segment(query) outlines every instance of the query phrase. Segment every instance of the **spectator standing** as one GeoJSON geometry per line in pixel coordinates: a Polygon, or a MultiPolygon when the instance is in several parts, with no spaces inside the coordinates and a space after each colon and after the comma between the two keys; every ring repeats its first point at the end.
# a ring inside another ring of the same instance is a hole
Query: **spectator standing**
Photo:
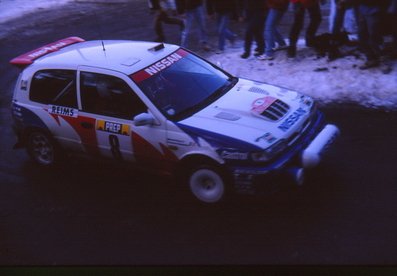
{"type": "Polygon", "coordinates": [[[209,51],[210,49],[207,42],[207,37],[206,20],[204,11],[203,0],[176,0],[176,4],[177,8],[179,14],[186,16],[185,27],[183,31],[182,30],[181,46],[187,48],[188,48],[188,40],[191,34],[194,20],[197,23],[199,28],[199,40],[201,45],[204,50],[209,51]]]}
{"type": "Polygon", "coordinates": [[[148,0],[148,3],[151,10],[156,11],[156,14],[154,23],[154,27],[156,35],[155,41],[160,42],[164,42],[165,38],[162,23],[176,25],[180,26],[182,32],[184,27],[184,21],[178,18],[170,16],[169,14],[176,14],[176,6],[174,0],[148,0]]]}
{"type": "Polygon", "coordinates": [[[366,57],[366,62],[359,68],[363,70],[380,66],[380,61],[381,51],[380,47],[382,43],[381,26],[381,18],[383,13],[387,8],[389,3],[388,0],[358,0],[359,6],[359,41],[361,50],[363,51],[366,57]]]}
{"type": "Polygon", "coordinates": [[[303,27],[306,9],[309,14],[310,20],[309,25],[306,30],[305,37],[306,42],[306,46],[311,47],[314,45],[314,41],[316,33],[319,27],[322,20],[321,12],[320,7],[320,0],[290,0],[293,6],[294,18],[292,26],[290,32],[289,36],[289,40],[288,57],[296,57],[296,45],[301,31],[303,27]]]}
{"type": "Polygon", "coordinates": [[[237,9],[237,0],[207,0],[207,8],[209,15],[213,15],[215,13],[217,17],[218,46],[216,53],[219,54],[224,52],[226,40],[229,40],[231,44],[234,44],[237,35],[229,29],[229,22],[232,15],[236,13],[237,9]]]}
{"type": "MultiPolygon", "coordinates": [[[[330,16],[331,20],[330,29],[330,33],[336,35],[340,33],[345,29],[344,26],[346,13],[350,10],[352,12],[356,28],[358,25],[358,9],[357,0],[331,0],[333,6],[335,10],[333,13],[331,12],[330,16]]],[[[351,28],[349,29],[353,29],[355,28],[351,28]]]]}
{"type": "Polygon", "coordinates": [[[267,0],[267,6],[269,9],[266,19],[265,26],[265,54],[258,56],[258,59],[263,60],[272,60],[274,57],[274,51],[277,50],[287,49],[287,45],[283,37],[278,30],[278,26],[284,14],[287,9],[289,4],[289,0],[267,0]],[[277,42],[277,47],[275,46],[277,42]]]}
{"type": "Polygon", "coordinates": [[[387,11],[389,15],[391,18],[391,23],[392,41],[392,47],[390,57],[393,58],[397,58],[397,0],[391,0],[387,11]]]}
{"type": "Polygon", "coordinates": [[[245,59],[249,57],[251,53],[251,49],[254,39],[256,43],[256,50],[255,56],[259,56],[263,54],[265,49],[264,34],[264,27],[266,16],[267,11],[266,0],[244,0],[244,17],[246,21],[247,26],[245,31],[244,52],[240,57],[245,59]]]}

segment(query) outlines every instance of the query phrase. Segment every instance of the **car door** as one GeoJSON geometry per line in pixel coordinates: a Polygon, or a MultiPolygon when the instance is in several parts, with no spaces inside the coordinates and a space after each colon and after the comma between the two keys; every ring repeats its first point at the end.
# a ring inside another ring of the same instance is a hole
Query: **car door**
{"type": "Polygon", "coordinates": [[[80,68],[79,73],[79,97],[81,108],[80,116],[84,118],[80,123],[81,127],[90,133],[84,142],[88,152],[122,161],[135,161],[143,165],[150,165],[156,168],[155,164],[162,160],[163,152],[162,147],[165,143],[166,131],[163,124],[158,120],[152,124],[136,126],[133,119],[137,115],[150,112],[147,106],[134,91],[129,84],[129,78],[121,74],[113,71],[84,68],[80,68]]]}
{"type": "MultiPolygon", "coordinates": [[[[69,152],[77,152],[82,151],[79,134],[74,126],[78,125],[79,116],[76,80],[76,71],[68,69],[46,69],[35,72],[32,78],[30,89],[29,100],[33,103],[32,106],[35,114],[39,116],[48,130],[63,148],[69,152]]],[[[29,120],[32,120],[30,115],[29,120]]]]}

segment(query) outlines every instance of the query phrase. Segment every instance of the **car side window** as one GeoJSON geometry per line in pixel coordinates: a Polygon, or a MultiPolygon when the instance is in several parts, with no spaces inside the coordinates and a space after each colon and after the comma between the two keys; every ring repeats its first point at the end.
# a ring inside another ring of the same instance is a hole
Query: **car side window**
{"type": "Polygon", "coordinates": [[[135,115],[148,111],[145,105],[125,81],[119,78],[113,76],[102,74],[86,72],[81,72],[80,77],[80,88],[83,111],[98,114],[132,120],[135,115]]]}
{"type": "Polygon", "coordinates": [[[36,102],[44,104],[50,104],[69,107],[77,108],[76,78],[76,71],[72,70],[42,70],[35,73],[32,79],[32,83],[30,88],[30,92],[29,96],[30,100],[36,102]]]}

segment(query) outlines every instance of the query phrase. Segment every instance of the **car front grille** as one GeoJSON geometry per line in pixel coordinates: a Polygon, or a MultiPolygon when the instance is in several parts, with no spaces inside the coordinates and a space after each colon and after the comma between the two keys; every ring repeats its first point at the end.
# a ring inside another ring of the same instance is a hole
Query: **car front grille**
{"type": "Polygon", "coordinates": [[[274,121],[278,121],[279,120],[286,115],[290,108],[289,105],[278,99],[277,99],[265,110],[260,114],[270,120],[274,121]]]}

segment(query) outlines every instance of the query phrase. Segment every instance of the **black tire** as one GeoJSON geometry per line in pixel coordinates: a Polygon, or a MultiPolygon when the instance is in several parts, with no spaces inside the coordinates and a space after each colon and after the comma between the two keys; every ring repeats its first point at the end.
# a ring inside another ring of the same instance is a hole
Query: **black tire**
{"type": "Polygon", "coordinates": [[[218,166],[204,164],[189,168],[185,178],[185,182],[189,188],[191,193],[200,201],[206,203],[216,203],[221,201],[224,199],[227,189],[227,179],[222,171],[218,166]]]}
{"type": "Polygon", "coordinates": [[[55,143],[54,139],[47,134],[42,131],[36,130],[29,133],[27,137],[26,144],[26,148],[29,155],[33,160],[36,163],[40,165],[45,167],[49,167],[54,165],[58,163],[61,158],[61,152],[59,146],[55,143]]]}

